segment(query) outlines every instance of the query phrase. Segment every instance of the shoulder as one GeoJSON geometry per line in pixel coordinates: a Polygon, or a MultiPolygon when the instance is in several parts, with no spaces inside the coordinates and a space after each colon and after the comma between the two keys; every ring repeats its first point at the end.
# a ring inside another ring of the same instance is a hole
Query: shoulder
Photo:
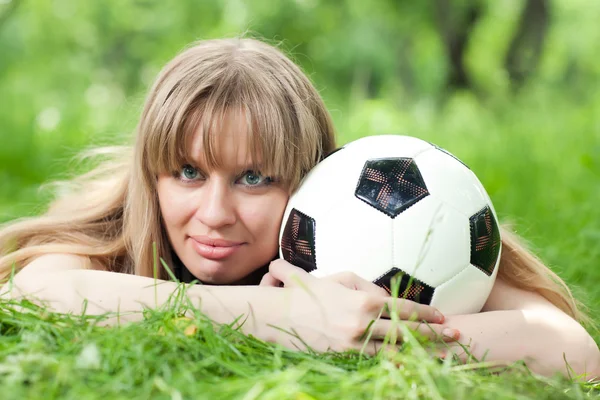
{"type": "Polygon", "coordinates": [[[484,306],[482,311],[513,310],[539,309],[540,308],[558,310],[553,304],[537,292],[525,290],[512,285],[501,279],[497,278],[490,294],[484,306]]]}
{"type": "Polygon", "coordinates": [[[18,275],[31,273],[40,274],[51,273],[76,269],[100,269],[99,266],[92,262],[89,257],[72,254],[60,253],[51,253],[39,256],[35,258],[27,264],[19,271],[18,275]]]}
{"type": "Polygon", "coordinates": [[[71,254],[59,253],[50,253],[36,257],[25,265],[7,282],[0,288],[0,296],[15,295],[33,292],[39,288],[43,283],[48,281],[50,275],[57,274],[70,270],[93,269],[93,264],[88,257],[71,254]],[[4,290],[8,287],[10,290],[4,290]]]}

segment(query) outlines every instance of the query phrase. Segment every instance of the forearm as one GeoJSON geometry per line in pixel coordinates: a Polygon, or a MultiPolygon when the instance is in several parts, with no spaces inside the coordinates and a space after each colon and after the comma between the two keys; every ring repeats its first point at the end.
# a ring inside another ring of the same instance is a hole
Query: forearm
{"type": "MultiPolygon", "coordinates": [[[[108,315],[103,323],[110,324],[140,320],[145,309],[161,308],[177,297],[175,292],[182,287],[174,282],[158,280],[152,278],[102,271],[76,269],[45,274],[34,279],[30,277],[17,275],[9,296],[16,299],[25,297],[43,305],[55,312],[94,315],[108,315]]],[[[275,332],[269,325],[278,323],[276,312],[266,312],[271,310],[274,298],[281,306],[286,294],[277,288],[241,286],[232,287],[222,286],[186,285],[185,290],[186,301],[217,323],[231,323],[237,320],[243,331],[266,340],[272,340],[275,332]]],[[[9,284],[2,290],[9,291],[9,284]]]]}
{"type": "MultiPolygon", "coordinates": [[[[545,375],[551,375],[557,372],[574,375],[587,374],[588,379],[599,376],[600,353],[597,346],[589,335],[578,323],[567,316],[554,310],[509,310],[485,312],[477,314],[452,316],[447,317],[447,324],[461,332],[460,344],[468,347],[470,353],[478,360],[505,362],[525,361],[526,365],[534,372],[545,375]]],[[[451,350],[465,359],[465,353],[455,344],[451,350]]]]}

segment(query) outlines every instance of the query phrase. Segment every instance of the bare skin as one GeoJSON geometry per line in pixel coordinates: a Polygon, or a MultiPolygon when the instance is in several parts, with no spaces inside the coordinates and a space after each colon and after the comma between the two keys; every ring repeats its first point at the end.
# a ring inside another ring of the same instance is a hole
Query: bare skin
{"type": "Polygon", "coordinates": [[[278,238],[279,228],[289,196],[288,190],[279,177],[272,177],[253,167],[248,149],[245,119],[233,112],[224,122],[219,133],[218,151],[221,162],[218,168],[208,168],[202,146],[203,132],[197,130],[191,142],[189,164],[182,165],[180,171],[158,175],[156,188],[165,229],[172,247],[188,270],[202,282],[213,284],[231,284],[239,281],[258,268],[268,264],[278,252],[278,238]]]}
{"type": "MultiPolygon", "coordinates": [[[[465,351],[466,347],[471,356],[480,361],[489,361],[499,365],[507,365],[517,361],[524,360],[531,371],[543,375],[551,375],[558,373],[587,380],[600,379],[600,350],[588,332],[576,321],[567,315],[539,294],[519,289],[511,286],[501,280],[497,280],[482,312],[474,314],[446,316],[444,324],[447,333],[457,333],[456,341],[440,342],[432,349],[432,355],[442,357],[454,355],[465,362],[469,356],[465,351]]],[[[260,284],[275,286],[296,285],[290,278],[285,266],[274,266],[260,284]]],[[[376,291],[377,286],[350,273],[329,277],[350,288],[355,287],[359,290],[376,291]]],[[[307,283],[316,278],[301,274],[307,283]]]]}
{"type": "MultiPolygon", "coordinates": [[[[272,274],[288,283],[285,288],[257,286],[221,286],[193,285],[185,292],[193,304],[216,323],[233,323],[236,319],[245,320],[241,330],[267,341],[275,342],[294,349],[305,349],[305,342],[315,351],[363,349],[369,354],[375,354],[381,347],[383,338],[392,327],[388,314],[382,309],[396,310],[399,319],[406,320],[408,325],[434,340],[444,338],[444,317],[431,307],[400,299],[394,299],[372,288],[366,291],[351,289],[330,279],[318,279],[283,261],[276,261],[271,266],[272,274]],[[373,320],[373,333],[369,341],[365,342],[364,333],[373,320]],[[284,332],[295,331],[302,341],[284,332]],[[414,321],[427,321],[426,325],[414,321]]],[[[86,258],[65,254],[53,254],[39,257],[17,274],[12,282],[2,289],[3,296],[15,298],[27,297],[43,304],[55,312],[80,314],[84,311],[89,315],[114,314],[106,323],[114,324],[141,319],[143,309],[163,306],[177,288],[176,282],[155,280],[151,278],[122,274],[95,269],[86,258]]],[[[446,335],[445,340],[454,340],[446,335]]]]}

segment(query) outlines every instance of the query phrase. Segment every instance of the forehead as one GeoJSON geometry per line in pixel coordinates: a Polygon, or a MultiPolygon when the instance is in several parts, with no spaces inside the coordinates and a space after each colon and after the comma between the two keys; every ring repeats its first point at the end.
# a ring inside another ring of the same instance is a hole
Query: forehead
{"type": "Polygon", "coordinates": [[[231,111],[223,114],[221,118],[198,124],[191,133],[188,149],[190,158],[197,165],[206,169],[231,169],[249,166],[261,162],[252,150],[251,129],[244,113],[231,111]]]}

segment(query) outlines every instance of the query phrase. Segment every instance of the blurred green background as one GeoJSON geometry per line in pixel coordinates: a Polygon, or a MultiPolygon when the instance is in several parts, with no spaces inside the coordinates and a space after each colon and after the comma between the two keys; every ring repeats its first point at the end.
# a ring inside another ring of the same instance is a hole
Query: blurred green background
{"type": "Polygon", "coordinates": [[[469,164],[486,186],[503,221],[513,222],[518,233],[528,240],[539,255],[573,286],[575,293],[589,305],[593,317],[600,309],[600,173],[600,63],[598,57],[600,38],[600,0],[500,0],[496,1],[438,0],[413,1],[403,0],[249,0],[197,1],[111,0],[80,2],[73,0],[0,0],[0,222],[41,212],[51,193],[39,190],[40,184],[72,175],[76,169],[73,157],[86,147],[129,142],[145,93],[161,67],[187,44],[197,39],[248,34],[279,44],[312,78],[333,115],[341,143],[369,134],[400,133],[421,137],[448,149],[469,164]]]}

